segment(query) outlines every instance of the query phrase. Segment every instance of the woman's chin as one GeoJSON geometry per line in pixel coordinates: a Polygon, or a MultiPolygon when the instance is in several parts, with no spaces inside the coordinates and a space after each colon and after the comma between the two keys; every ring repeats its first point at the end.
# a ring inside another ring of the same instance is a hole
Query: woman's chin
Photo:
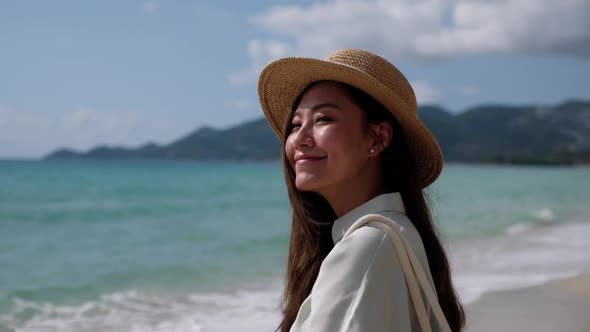
{"type": "Polygon", "coordinates": [[[315,192],[319,192],[319,191],[321,187],[319,182],[317,179],[313,179],[310,177],[305,177],[304,179],[298,178],[297,178],[295,182],[296,188],[300,191],[315,192]]]}

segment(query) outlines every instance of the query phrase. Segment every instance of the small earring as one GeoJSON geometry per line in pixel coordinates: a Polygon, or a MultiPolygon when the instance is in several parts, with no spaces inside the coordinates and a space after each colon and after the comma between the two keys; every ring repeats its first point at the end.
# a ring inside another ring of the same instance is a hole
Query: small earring
{"type": "Polygon", "coordinates": [[[375,153],[375,149],[371,148],[370,151],[371,154],[375,153]]]}

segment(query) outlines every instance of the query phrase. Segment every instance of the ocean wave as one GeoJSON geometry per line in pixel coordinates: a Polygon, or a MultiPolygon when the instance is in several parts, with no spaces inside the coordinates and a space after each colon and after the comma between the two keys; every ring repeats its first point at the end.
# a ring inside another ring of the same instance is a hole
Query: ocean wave
{"type": "Polygon", "coordinates": [[[516,235],[528,232],[532,230],[537,227],[551,226],[557,224],[557,220],[554,212],[551,208],[543,207],[544,208],[536,209],[531,211],[529,216],[530,218],[528,222],[524,222],[513,224],[507,227],[505,231],[505,235],[516,235]]]}
{"type": "Polygon", "coordinates": [[[244,289],[231,292],[175,294],[165,294],[147,291],[131,290],[101,295],[98,299],[73,305],[56,304],[51,302],[33,301],[15,297],[10,311],[0,316],[0,331],[13,331],[30,332],[43,330],[68,332],[115,331],[146,332],[188,332],[229,331],[244,330],[249,331],[272,330],[278,323],[279,288],[275,285],[267,288],[244,289]]]}

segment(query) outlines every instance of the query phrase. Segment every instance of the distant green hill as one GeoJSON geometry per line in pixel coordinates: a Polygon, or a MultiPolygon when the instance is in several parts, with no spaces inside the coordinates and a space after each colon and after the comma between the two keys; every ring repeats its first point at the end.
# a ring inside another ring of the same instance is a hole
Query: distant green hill
{"type": "MultiPolygon", "coordinates": [[[[527,106],[484,105],[471,108],[456,115],[439,106],[422,106],[419,110],[419,116],[438,139],[446,161],[469,162],[502,163],[565,164],[590,163],[590,101],[572,100],[551,107],[527,106]]],[[[84,152],[62,149],[49,154],[42,159],[188,159],[211,160],[255,160],[278,159],[280,154],[280,143],[263,118],[222,130],[206,127],[201,128],[165,146],[160,146],[152,143],[136,148],[100,146],[84,152]]]]}

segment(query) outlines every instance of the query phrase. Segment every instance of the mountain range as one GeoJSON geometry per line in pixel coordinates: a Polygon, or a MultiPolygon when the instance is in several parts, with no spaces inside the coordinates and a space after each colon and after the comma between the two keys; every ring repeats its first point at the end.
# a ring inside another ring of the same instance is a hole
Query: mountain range
{"type": "MultiPolygon", "coordinates": [[[[570,100],[553,106],[526,105],[522,106],[496,105],[491,104],[472,107],[460,113],[453,113],[439,106],[431,105],[420,106],[418,113],[420,118],[433,133],[441,146],[445,161],[474,163],[549,164],[590,164],[590,101],[578,100],[570,100]]],[[[42,159],[185,159],[208,160],[267,160],[280,158],[280,143],[264,119],[260,118],[225,129],[202,127],[166,145],[149,143],[137,148],[105,146],[98,146],[85,152],[79,152],[68,149],[60,149],[46,155],[42,159]]]]}

